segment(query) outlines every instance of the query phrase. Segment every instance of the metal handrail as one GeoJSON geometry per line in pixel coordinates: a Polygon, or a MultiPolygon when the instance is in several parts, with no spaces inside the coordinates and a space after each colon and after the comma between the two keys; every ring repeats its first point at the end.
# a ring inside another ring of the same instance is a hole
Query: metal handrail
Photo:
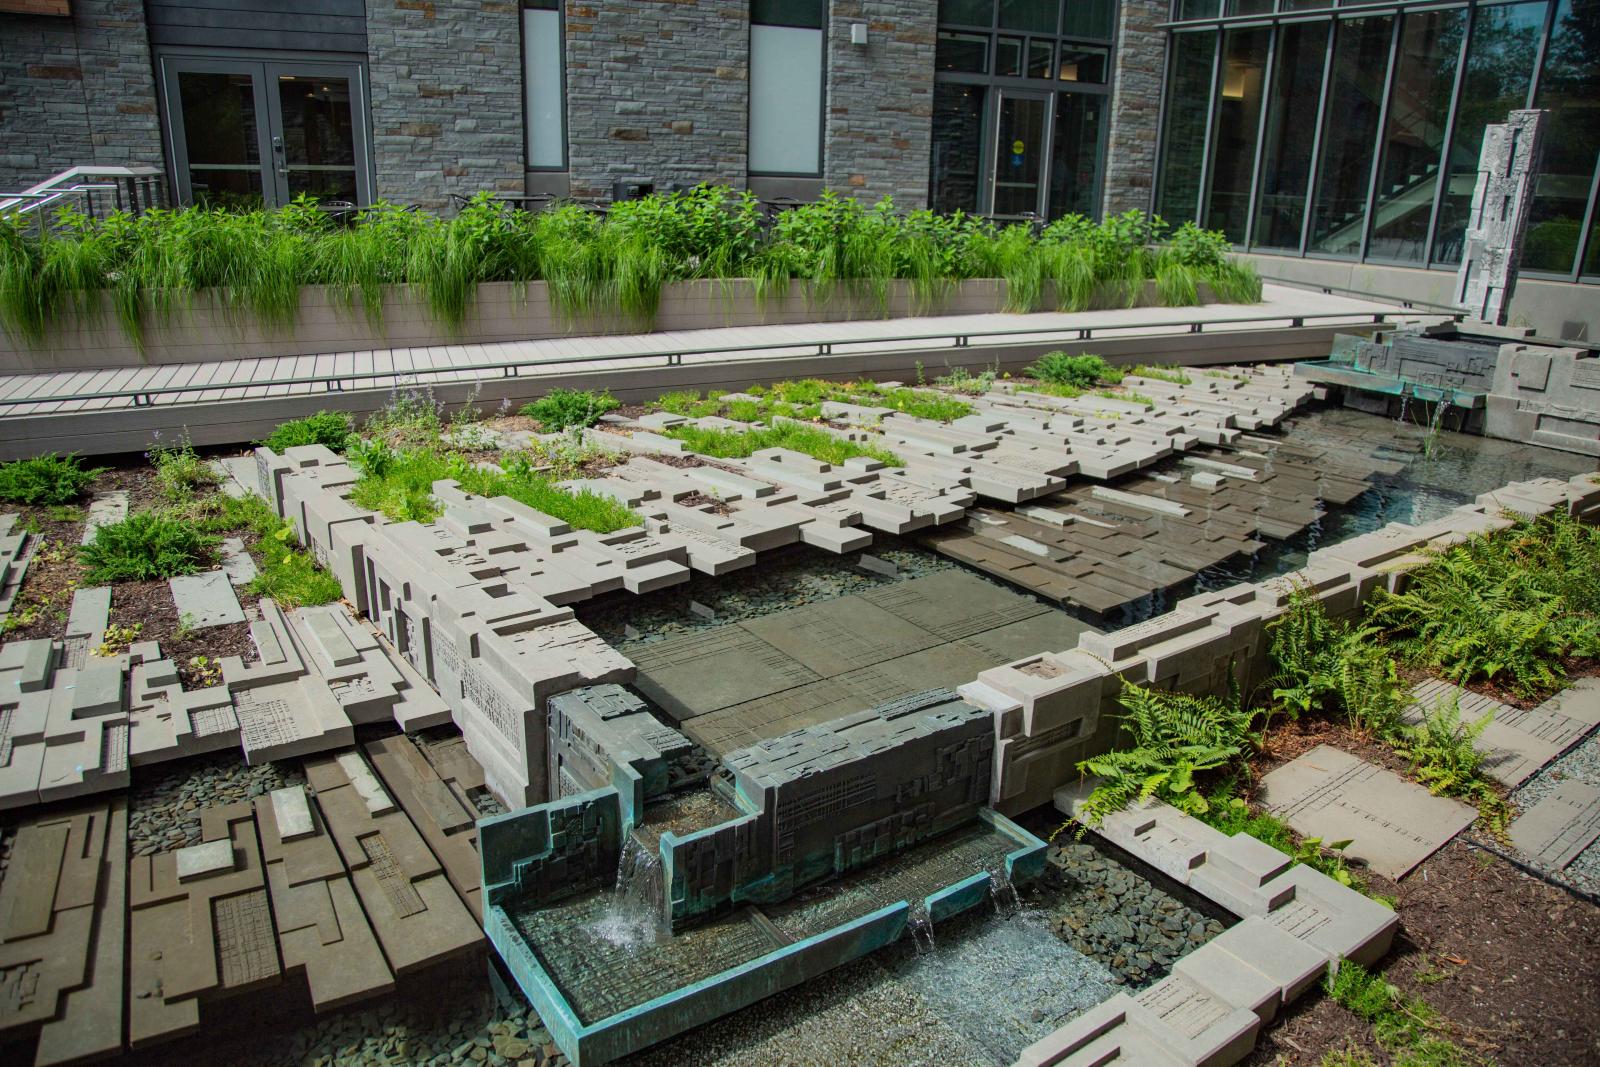
{"type": "Polygon", "coordinates": [[[129,208],[138,212],[165,203],[165,176],[161,169],[153,167],[99,166],[76,166],[21,191],[0,194],[0,212],[30,213],[43,226],[43,209],[70,196],[83,197],[88,214],[94,215],[94,192],[111,192],[116,209],[129,208]]]}
{"type": "Polygon", "coordinates": [[[1039,337],[1061,334],[1063,340],[1086,341],[1116,331],[1185,327],[1187,333],[1201,334],[1207,325],[1214,328],[1256,323],[1288,323],[1289,328],[1301,328],[1311,321],[1338,319],[1349,325],[1382,324],[1392,319],[1415,318],[1415,313],[1345,312],[1263,316],[1216,321],[1194,319],[1160,323],[1119,323],[1097,326],[1041,327],[907,334],[885,337],[735,345],[663,351],[642,351],[498,362],[469,365],[364,371],[273,380],[149,387],[59,395],[0,399],[0,406],[66,403],[95,400],[132,399],[135,407],[154,406],[157,397],[196,393],[224,393],[254,389],[322,385],[327,392],[341,392],[362,382],[383,379],[403,380],[469,373],[497,373],[503,377],[518,377],[524,369],[575,363],[606,363],[664,357],[666,366],[681,366],[685,356],[708,356],[814,348],[816,356],[888,354],[895,349],[853,349],[835,354],[835,346],[895,345],[921,341],[948,340],[952,349],[971,348],[973,338],[1039,337]]]}

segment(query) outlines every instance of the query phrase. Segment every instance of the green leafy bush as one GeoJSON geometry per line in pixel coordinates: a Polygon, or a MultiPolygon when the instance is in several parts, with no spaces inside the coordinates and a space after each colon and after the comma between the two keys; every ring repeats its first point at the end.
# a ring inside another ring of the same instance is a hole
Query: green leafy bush
{"type": "Polygon", "coordinates": [[[76,455],[62,456],[52,453],[41,456],[14,461],[0,465],[0,500],[24,504],[62,505],[80,498],[104,468],[85,469],[76,455]]]}
{"type": "Polygon", "coordinates": [[[1393,1054],[1395,1064],[1401,1067],[1465,1067],[1486,1061],[1469,1054],[1447,1038],[1444,1024],[1435,1010],[1423,999],[1407,994],[1378,974],[1345,959],[1324,979],[1325,989],[1334,1001],[1372,1025],[1378,1043],[1393,1054]]]}
{"type": "Polygon", "coordinates": [[[261,444],[280,454],[290,447],[319,444],[337,452],[343,452],[347,441],[353,430],[353,422],[349,413],[333,411],[320,411],[312,415],[280,424],[261,444]]]}
{"type": "Polygon", "coordinates": [[[193,573],[211,561],[217,538],[204,532],[194,523],[169,513],[140,511],[119,522],[99,527],[91,541],[80,548],[80,557],[86,568],[86,580],[95,584],[168,578],[193,573]]]}
{"type": "Polygon", "coordinates": [[[1083,820],[1090,827],[1134,801],[1154,797],[1190,814],[1201,815],[1210,807],[1197,776],[1223,768],[1244,753],[1251,740],[1252,714],[1237,702],[1152,689],[1124,680],[1120,702],[1126,713],[1121,719],[1129,744],[1079,762],[1079,771],[1099,777],[1099,782],[1084,805],[1083,820]]]}
{"type": "Polygon", "coordinates": [[[522,407],[521,414],[536,418],[547,431],[560,431],[575,427],[586,428],[595,425],[602,416],[620,407],[620,403],[607,390],[597,393],[587,390],[574,390],[557,388],[535,401],[522,407]]]}
{"type": "Polygon", "coordinates": [[[206,498],[195,506],[198,524],[208,533],[243,530],[246,547],[257,557],[258,573],[246,588],[250,591],[272,599],[285,608],[325,604],[341,599],[342,590],[337,578],[317,563],[311,553],[298,549],[292,524],[279,518],[262,498],[253,494],[235,498],[219,493],[206,498]]]}
{"type": "Polygon", "coordinates": [[[1062,352],[1052,352],[1041,357],[1026,370],[1028,375],[1046,383],[1070,386],[1084,391],[1098,385],[1114,385],[1120,383],[1124,375],[1122,371],[1107,364],[1103,358],[1090,354],[1072,355],[1062,352]]]}
{"type": "Polygon", "coordinates": [[[745,432],[706,429],[688,426],[672,427],[663,433],[684,442],[692,452],[717,458],[744,458],[766,448],[781,448],[805,454],[822,462],[837,465],[856,457],[870,457],[891,466],[902,466],[900,458],[889,450],[848,440],[820,428],[791,421],[780,421],[769,427],[757,427],[745,432]]]}
{"type": "Polygon", "coordinates": [[[1600,530],[1559,512],[1535,519],[1518,519],[1511,527],[1472,538],[1436,554],[1428,563],[1411,571],[1401,594],[1379,594],[1369,607],[1369,618],[1407,660],[1462,684],[1479,679],[1496,680],[1528,697],[1558,688],[1565,677],[1563,658],[1600,656],[1600,530]]]}
{"type": "Polygon", "coordinates": [[[1408,689],[1400,679],[1394,660],[1375,639],[1378,631],[1369,627],[1358,629],[1329,617],[1320,600],[1307,589],[1294,590],[1285,613],[1268,624],[1269,652],[1277,672],[1270,680],[1274,700],[1293,717],[1312,712],[1345,715],[1353,728],[1383,740],[1393,736],[1410,701],[1408,689]]]}

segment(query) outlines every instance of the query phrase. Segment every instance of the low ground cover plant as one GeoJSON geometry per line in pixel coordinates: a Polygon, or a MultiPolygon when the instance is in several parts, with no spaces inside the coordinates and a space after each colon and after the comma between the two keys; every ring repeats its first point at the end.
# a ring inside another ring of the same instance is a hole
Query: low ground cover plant
{"type": "Polygon", "coordinates": [[[261,444],[280,454],[290,447],[319,444],[337,452],[343,452],[348,437],[353,431],[353,421],[349,413],[334,411],[320,411],[312,415],[280,424],[261,444]]]}
{"type": "Polygon", "coordinates": [[[727,401],[723,391],[710,391],[702,398],[698,392],[672,392],[662,395],[654,404],[657,409],[689,418],[700,418],[717,415],[744,422],[766,421],[773,416],[813,421],[822,417],[822,404],[826,401],[892,409],[915,417],[948,423],[971,413],[973,409],[969,402],[936,390],[897,386],[889,388],[870,381],[836,383],[813,378],[774,383],[770,386],[750,386],[744,394],[756,399],[727,401]]]}
{"type": "Polygon", "coordinates": [[[80,548],[80,557],[86,568],[86,580],[94,584],[161,579],[194,573],[212,561],[218,538],[203,531],[194,523],[174,513],[139,511],[121,521],[98,527],[92,540],[80,548]]]}
{"type": "Polygon", "coordinates": [[[688,426],[673,427],[663,431],[665,435],[684,442],[691,452],[716,458],[743,458],[763,449],[780,448],[802,453],[822,462],[837,465],[855,457],[869,457],[891,466],[899,466],[903,463],[896,454],[884,448],[846,439],[817,427],[790,421],[779,421],[768,427],[755,427],[747,431],[727,431],[688,426]]]}
{"type": "Polygon", "coordinates": [[[203,292],[267,325],[284,326],[296,320],[302,286],[326,285],[339,305],[381,327],[389,288],[408,285],[436,320],[452,328],[464,323],[481,283],[548,281],[553,307],[567,317],[610,313],[646,321],[654,315],[664,284],[685,279],[750,279],[760,300],[782,295],[795,279],[813,283],[821,300],[839,292],[873,301],[886,313],[891,281],[906,280],[919,307],[932,307],[957,280],[1003,278],[1006,310],[1080,310],[1093,304],[1133,304],[1151,279],[1167,304],[1195,304],[1203,284],[1225,301],[1259,301],[1261,285],[1252,268],[1231,258],[1225,237],[1187,224],[1172,232],[1160,217],[1132,211],[1097,222],[1073,214],[1036,233],[1027,225],[1004,225],[958,213],[901,212],[889,198],[871,206],[829,192],[764,222],[761,206],[750,193],[704,184],[698,188],[615,203],[604,217],[576,203],[528,213],[481,194],[450,219],[379,202],[359,212],[350,226],[338,226],[306,196],[278,210],[235,211],[201,206],[94,218],[65,208],[43,238],[16,221],[0,220],[0,329],[36,344],[67,317],[95,318],[105,302],[130,340],[141,344],[145,328],[203,292]]]}
{"type": "MultiPolygon", "coordinates": [[[[1462,1067],[1487,1062],[1481,1057],[1470,1054],[1449,1039],[1444,1022],[1436,1011],[1422,998],[1406,993],[1380,975],[1346,959],[1324,979],[1324,989],[1333,1000],[1372,1025],[1377,1042],[1393,1056],[1393,1063],[1407,1067],[1462,1067]]],[[[1355,1064],[1372,1063],[1364,1056],[1357,1060],[1353,1055],[1342,1062],[1355,1064]]]]}
{"type": "Polygon", "coordinates": [[[249,591],[272,599],[285,608],[326,604],[341,599],[342,590],[337,578],[319,565],[311,554],[298,548],[293,525],[277,516],[263,499],[253,494],[235,498],[222,493],[213,493],[194,507],[198,525],[209,533],[242,530],[246,547],[258,558],[257,575],[246,587],[249,591]]]}
{"type": "Polygon", "coordinates": [[[1059,351],[1045,354],[1026,369],[1028,375],[1046,384],[1068,386],[1080,390],[1088,390],[1095,387],[1120,384],[1124,376],[1124,371],[1108,364],[1101,356],[1086,353],[1074,355],[1059,351]]]}
{"type": "Polygon", "coordinates": [[[587,390],[554,389],[543,397],[522,407],[520,413],[538,420],[546,431],[560,431],[572,428],[585,428],[594,426],[602,416],[622,406],[608,391],[595,392],[587,390]]]}
{"type": "Polygon", "coordinates": [[[105,468],[84,468],[78,456],[51,454],[0,464],[0,500],[29,505],[65,505],[80,498],[94,480],[105,468]]]}
{"type": "Polygon", "coordinates": [[[186,439],[169,446],[154,446],[147,452],[156,470],[156,476],[164,494],[176,504],[191,498],[199,490],[217,485],[220,478],[207,462],[198,455],[186,439]]]}

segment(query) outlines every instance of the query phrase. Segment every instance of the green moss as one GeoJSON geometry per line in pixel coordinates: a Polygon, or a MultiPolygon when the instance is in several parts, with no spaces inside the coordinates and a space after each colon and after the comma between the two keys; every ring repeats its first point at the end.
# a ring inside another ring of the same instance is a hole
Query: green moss
{"type": "Polygon", "coordinates": [[[780,448],[802,453],[823,462],[836,465],[857,457],[870,457],[891,466],[902,466],[900,458],[889,450],[847,440],[819,428],[789,421],[781,421],[770,427],[759,427],[747,432],[715,430],[692,427],[675,427],[665,431],[666,435],[681,441],[693,452],[716,458],[743,458],[763,449],[780,448]]]}

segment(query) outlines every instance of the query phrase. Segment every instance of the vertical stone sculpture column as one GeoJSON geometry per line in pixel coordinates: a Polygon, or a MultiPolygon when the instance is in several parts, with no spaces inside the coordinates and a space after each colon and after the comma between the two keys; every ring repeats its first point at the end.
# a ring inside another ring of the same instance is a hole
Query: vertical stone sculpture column
{"type": "Polygon", "coordinates": [[[1456,291],[1456,303],[1472,317],[1494,325],[1503,325],[1515,285],[1529,209],[1534,195],[1545,111],[1520,110],[1511,112],[1506,123],[1486,125],[1456,291]]]}

